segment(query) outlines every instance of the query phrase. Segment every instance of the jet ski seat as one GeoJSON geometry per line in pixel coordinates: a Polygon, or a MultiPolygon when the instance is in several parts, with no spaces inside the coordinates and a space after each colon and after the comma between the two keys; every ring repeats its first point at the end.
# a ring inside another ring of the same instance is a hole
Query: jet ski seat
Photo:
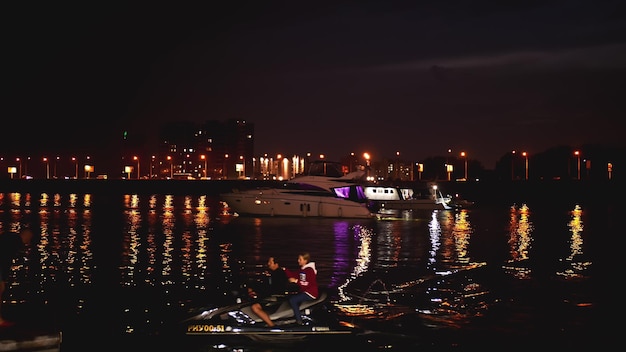
{"type": "MultiPolygon", "coordinates": [[[[293,311],[286,298],[278,304],[268,307],[264,307],[268,312],[269,316],[271,320],[278,320],[288,318],[293,316],[293,311]],[[271,307],[278,306],[273,312],[271,307]]],[[[321,290],[319,296],[314,300],[303,302],[300,306],[300,310],[303,310],[322,302],[327,298],[327,293],[321,290]]],[[[242,311],[257,322],[262,322],[262,319],[255,314],[252,310],[250,306],[245,306],[247,307],[242,307],[242,311]]]]}

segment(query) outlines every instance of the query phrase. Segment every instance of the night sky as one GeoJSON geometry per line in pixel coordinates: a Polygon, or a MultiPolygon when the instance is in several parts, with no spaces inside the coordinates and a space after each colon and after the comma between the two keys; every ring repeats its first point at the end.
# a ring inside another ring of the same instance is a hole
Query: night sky
{"type": "Polygon", "coordinates": [[[371,152],[373,159],[394,156],[398,150],[409,161],[465,151],[470,159],[479,160],[487,169],[511,149],[538,153],[555,146],[597,143],[623,147],[626,112],[626,8],[624,1],[568,1],[365,1],[343,2],[277,1],[209,1],[201,6],[144,3],[137,5],[86,2],[82,5],[38,4],[3,5],[3,51],[6,90],[0,153],[106,147],[126,130],[148,143],[156,136],[159,125],[168,121],[195,121],[241,119],[256,125],[255,153],[323,153],[332,161],[351,152],[371,152]]]}

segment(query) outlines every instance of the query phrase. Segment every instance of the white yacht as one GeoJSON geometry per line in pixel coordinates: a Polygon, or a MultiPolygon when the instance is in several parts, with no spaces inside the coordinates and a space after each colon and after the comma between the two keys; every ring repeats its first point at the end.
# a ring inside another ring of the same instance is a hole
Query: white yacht
{"type": "Polygon", "coordinates": [[[363,171],[358,171],[343,175],[339,163],[324,161],[318,161],[311,164],[308,173],[284,182],[280,187],[269,187],[244,190],[236,189],[231,192],[220,194],[221,200],[225,202],[230,209],[239,215],[271,216],[325,217],[330,218],[371,218],[375,216],[368,207],[368,200],[360,183],[364,175],[363,171]]]}

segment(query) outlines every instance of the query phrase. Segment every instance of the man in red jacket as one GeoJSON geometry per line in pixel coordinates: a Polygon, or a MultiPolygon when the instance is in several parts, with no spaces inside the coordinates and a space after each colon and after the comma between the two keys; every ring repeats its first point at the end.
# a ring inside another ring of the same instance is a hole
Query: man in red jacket
{"type": "Polygon", "coordinates": [[[298,255],[298,262],[300,269],[298,272],[286,270],[286,272],[290,282],[298,284],[299,289],[299,293],[289,297],[289,302],[293,310],[295,319],[297,324],[302,325],[302,318],[300,310],[300,304],[306,301],[313,300],[318,297],[318,285],[316,277],[317,273],[315,262],[310,261],[310,254],[305,252],[298,255]]]}

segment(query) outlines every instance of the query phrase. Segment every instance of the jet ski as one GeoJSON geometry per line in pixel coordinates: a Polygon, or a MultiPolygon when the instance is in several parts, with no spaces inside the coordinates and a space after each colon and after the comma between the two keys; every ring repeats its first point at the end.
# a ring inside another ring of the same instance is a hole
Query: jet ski
{"type": "Polygon", "coordinates": [[[334,313],[335,309],[328,299],[328,295],[325,290],[321,290],[318,298],[311,301],[303,302],[300,307],[303,324],[297,324],[293,315],[293,311],[287,300],[288,295],[273,295],[261,301],[263,308],[269,315],[276,326],[269,327],[253,312],[251,307],[254,301],[242,301],[238,298],[237,303],[219,307],[207,307],[197,310],[188,318],[183,321],[184,333],[189,336],[244,336],[256,341],[262,341],[282,339],[303,339],[315,335],[331,335],[350,334],[354,332],[356,327],[347,322],[340,321],[334,313]]]}

